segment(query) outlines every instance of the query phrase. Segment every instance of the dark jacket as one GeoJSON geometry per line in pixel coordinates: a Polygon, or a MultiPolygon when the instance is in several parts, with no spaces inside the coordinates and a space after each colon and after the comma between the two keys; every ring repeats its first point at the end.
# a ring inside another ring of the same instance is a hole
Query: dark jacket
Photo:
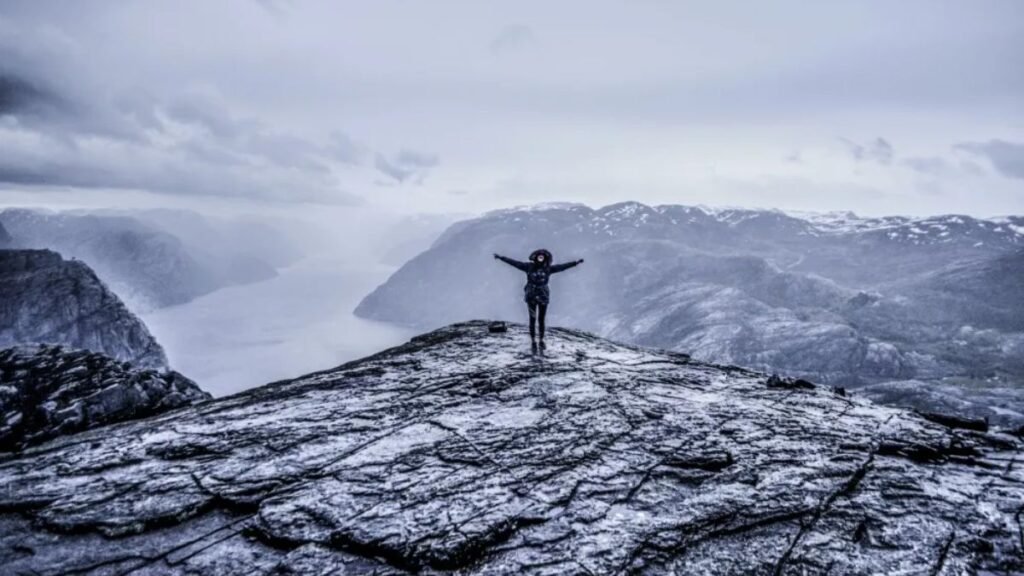
{"type": "Polygon", "coordinates": [[[524,285],[524,299],[528,305],[548,305],[550,296],[548,282],[550,275],[572,268],[584,260],[578,260],[555,265],[551,265],[552,257],[549,251],[541,249],[531,253],[529,262],[522,262],[503,256],[495,254],[496,258],[526,273],[528,282],[524,285]],[[544,263],[538,263],[537,257],[541,254],[545,255],[544,263]]]}

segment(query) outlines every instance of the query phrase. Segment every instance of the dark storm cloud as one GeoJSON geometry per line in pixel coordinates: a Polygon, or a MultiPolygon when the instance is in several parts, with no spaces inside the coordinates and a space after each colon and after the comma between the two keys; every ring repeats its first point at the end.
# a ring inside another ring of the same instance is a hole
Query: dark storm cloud
{"type": "Polygon", "coordinates": [[[955,148],[986,158],[998,172],[1009,178],[1024,179],[1024,144],[1005,141],[998,139],[993,139],[986,142],[967,142],[958,144],[955,148]]]}
{"type": "Polygon", "coordinates": [[[52,94],[35,86],[30,81],[12,74],[0,72],[0,116],[20,114],[39,113],[60,105],[60,101],[52,94]]]}

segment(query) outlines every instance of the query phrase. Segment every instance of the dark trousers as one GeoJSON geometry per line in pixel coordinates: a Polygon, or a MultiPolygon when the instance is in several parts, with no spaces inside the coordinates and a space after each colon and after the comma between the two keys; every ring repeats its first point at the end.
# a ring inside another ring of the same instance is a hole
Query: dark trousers
{"type": "Polygon", "coordinates": [[[540,337],[543,341],[545,330],[545,320],[547,305],[538,303],[527,303],[529,315],[529,330],[531,339],[535,339],[536,329],[536,325],[539,321],[539,331],[540,337]]]}

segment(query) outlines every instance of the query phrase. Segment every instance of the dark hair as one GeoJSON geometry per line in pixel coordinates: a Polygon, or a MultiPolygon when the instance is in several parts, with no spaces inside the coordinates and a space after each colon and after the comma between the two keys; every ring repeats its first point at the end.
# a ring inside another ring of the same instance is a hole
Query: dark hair
{"type": "Polygon", "coordinates": [[[543,256],[546,262],[550,263],[553,259],[552,255],[549,250],[543,249],[537,249],[532,252],[529,257],[529,260],[536,262],[539,256],[543,256]]]}

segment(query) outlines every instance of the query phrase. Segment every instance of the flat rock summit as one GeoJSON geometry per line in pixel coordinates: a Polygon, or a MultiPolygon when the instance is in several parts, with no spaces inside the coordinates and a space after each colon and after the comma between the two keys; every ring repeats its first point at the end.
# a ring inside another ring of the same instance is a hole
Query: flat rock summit
{"type": "Polygon", "coordinates": [[[531,353],[521,325],[496,334],[480,321],[457,324],[414,338],[409,343],[336,368],[155,416],[60,437],[0,459],[0,565],[4,574],[503,574],[570,575],[639,574],[947,574],[1016,574],[1024,571],[1024,468],[1019,435],[884,406],[834,389],[737,368],[694,361],[688,355],[619,345],[582,332],[553,328],[544,354],[531,353]]]}

